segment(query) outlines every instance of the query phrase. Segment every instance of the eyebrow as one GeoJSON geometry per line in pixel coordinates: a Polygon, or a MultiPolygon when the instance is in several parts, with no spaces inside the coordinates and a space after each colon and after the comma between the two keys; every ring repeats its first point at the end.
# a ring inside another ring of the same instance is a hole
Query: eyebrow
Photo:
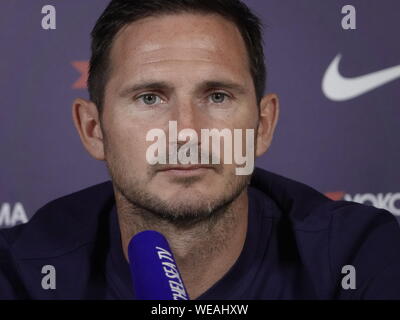
{"type": "Polygon", "coordinates": [[[198,86],[197,90],[201,90],[200,91],[209,89],[214,88],[228,89],[234,91],[235,91],[239,94],[244,94],[247,92],[246,88],[242,85],[238,83],[232,81],[226,80],[220,80],[215,81],[206,81],[202,83],[198,86]]]}
{"type": "MultiPolygon", "coordinates": [[[[231,90],[235,91],[238,94],[245,94],[247,91],[245,87],[238,83],[228,80],[214,80],[210,81],[205,81],[201,83],[195,88],[195,92],[204,91],[208,89],[217,88],[231,90]]],[[[138,91],[147,89],[148,90],[157,90],[172,91],[173,87],[166,82],[162,81],[145,81],[145,82],[132,85],[125,89],[123,89],[119,95],[121,97],[125,97],[130,95],[138,91]]]]}
{"type": "Polygon", "coordinates": [[[121,91],[122,92],[118,95],[121,97],[125,97],[130,95],[138,91],[146,89],[159,90],[171,90],[171,88],[166,82],[154,81],[147,81],[142,83],[136,84],[125,89],[121,91]]]}

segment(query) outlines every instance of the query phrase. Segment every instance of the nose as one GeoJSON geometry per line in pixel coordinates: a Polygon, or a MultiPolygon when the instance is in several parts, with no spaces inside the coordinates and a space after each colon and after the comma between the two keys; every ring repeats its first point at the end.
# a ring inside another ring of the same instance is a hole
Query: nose
{"type": "Polygon", "coordinates": [[[201,133],[201,125],[203,121],[202,117],[203,117],[202,113],[197,105],[188,99],[180,99],[176,104],[173,109],[170,120],[177,122],[177,127],[178,133],[184,129],[191,129],[195,131],[199,138],[201,133]]]}

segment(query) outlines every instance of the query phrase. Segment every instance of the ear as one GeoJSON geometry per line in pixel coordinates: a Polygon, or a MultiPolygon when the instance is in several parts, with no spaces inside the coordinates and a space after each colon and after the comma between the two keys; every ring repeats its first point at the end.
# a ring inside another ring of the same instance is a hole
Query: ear
{"type": "Polygon", "coordinates": [[[82,142],[85,148],[89,153],[92,157],[98,160],[105,160],[104,149],[103,135],[100,120],[99,113],[95,104],[93,102],[83,99],[79,98],[74,101],[72,108],[72,116],[74,123],[79,135],[82,142]]]}
{"type": "Polygon", "coordinates": [[[275,94],[268,94],[261,99],[260,105],[259,124],[257,132],[256,145],[256,156],[258,157],[265,153],[269,148],[272,142],[273,135],[274,133],[279,116],[279,97],[275,94]]]}

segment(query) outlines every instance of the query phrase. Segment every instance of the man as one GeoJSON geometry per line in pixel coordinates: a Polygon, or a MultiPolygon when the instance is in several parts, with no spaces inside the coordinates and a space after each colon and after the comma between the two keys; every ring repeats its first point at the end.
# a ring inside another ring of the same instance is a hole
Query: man
{"type": "MultiPolygon", "coordinates": [[[[188,127],[199,136],[202,129],[253,130],[255,155],[260,156],[267,151],[271,143],[279,113],[278,97],[273,94],[264,95],[266,76],[259,19],[243,4],[236,0],[113,0],[98,21],[92,33],[92,54],[89,79],[90,101],[78,98],[73,105],[73,119],[84,146],[91,156],[106,163],[112,180],[50,202],[38,211],[29,223],[0,233],[0,298],[67,299],[135,299],[129,271],[128,244],[133,236],[144,230],[160,231],[169,242],[187,290],[191,299],[400,299],[400,231],[396,220],[387,211],[343,201],[334,202],[310,187],[264,170],[256,169],[253,174],[237,175],[238,163],[227,163],[225,153],[220,163],[194,164],[149,163],[147,155],[151,142],[146,135],[154,128],[162,129],[170,137],[169,126],[172,120],[176,122],[178,132],[188,127]],[[45,266],[56,273],[56,286],[43,288],[45,266]]],[[[185,138],[174,142],[169,138],[168,149],[184,147],[185,138]]],[[[199,141],[196,146],[202,148],[205,141],[199,141]]]]}

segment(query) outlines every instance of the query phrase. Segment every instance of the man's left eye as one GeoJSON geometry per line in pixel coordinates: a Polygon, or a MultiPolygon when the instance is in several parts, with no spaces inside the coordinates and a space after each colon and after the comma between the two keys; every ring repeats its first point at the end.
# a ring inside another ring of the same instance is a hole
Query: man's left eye
{"type": "Polygon", "coordinates": [[[228,96],[227,94],[220,92],[216,92],[210,95],[210,96],[213,103],[215,103],[219,104],[224,102],[226,97],[228,96]]]}

